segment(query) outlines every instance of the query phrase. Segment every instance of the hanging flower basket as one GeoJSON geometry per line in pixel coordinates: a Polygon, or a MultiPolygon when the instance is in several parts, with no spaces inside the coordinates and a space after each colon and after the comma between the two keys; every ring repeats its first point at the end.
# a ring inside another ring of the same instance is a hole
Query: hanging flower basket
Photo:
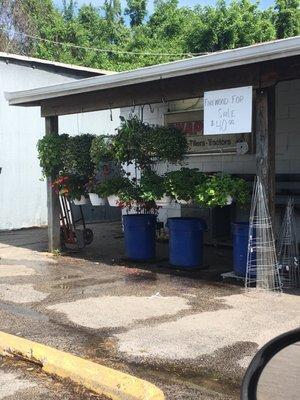
{"type": "Polygon", "coordinates": [[[119,202],[120,200],[118,196],[114,195],[111,195],[107,197],[108,202],[111,207],[117,207],[119,206],[119,202]]]}
{"type": "Polygon", "coordinates": [[[98,194],[94,193],[89,193],[89,197],[92,205],[95,206],[104,206],[106,203],[106,199],[99,196],[98,194]]]}
{"type": "Polygon", "coordinates": [[[85,196],[84,195],[80,195],[82,196],[78,199],[77,198],[73,199],[74,206],[75,205],[80,206],[85,205],[87,204],[87,200],[85,196]]]}
{"type": "Polygon", "coordinates": [[[158,200],[156,200],[156,202],[157,206],[161,207],[168,206],[171,204],[172,200],[173,199],[169,196],[165,195],[163,197],[158,200]]]}
{"type": "Polygon", "coordinates": [[[227,198],[227,205],[231,205],[233,201],[233,200],[232,196],[228,195],[227,198]]]}
{"type": "Polygon", "coordinates": [[[182,199],[178,199],[177,202],[181,205],[189,205],[193,203],[193,202],[192,200],[188,200],[188,201],[182,199]]]}

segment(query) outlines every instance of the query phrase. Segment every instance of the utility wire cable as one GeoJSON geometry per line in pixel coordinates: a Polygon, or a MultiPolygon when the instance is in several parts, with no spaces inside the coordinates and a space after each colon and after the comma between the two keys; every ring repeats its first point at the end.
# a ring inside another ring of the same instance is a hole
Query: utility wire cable
{"type": "MultiPolygon", "coordinates": [[[[50,43],[57,45],[63,46],[80,49],[89,50],[105,53],[124,54],[130,55],[153,56],[180,56],[191,57],[198,56],[204,54],[208,53],[164,53],[148,52],[130,51],[111,49],[103,49],[95,47],[83,46],[70,43],[62,42],[55,40],[48,39],[33,35],[28,34],[21,32],[16,32],[16,34],[29,38],[40,41],[50,43]]],[[[0,29],[7,32],[2,26],[0,29]]]]}

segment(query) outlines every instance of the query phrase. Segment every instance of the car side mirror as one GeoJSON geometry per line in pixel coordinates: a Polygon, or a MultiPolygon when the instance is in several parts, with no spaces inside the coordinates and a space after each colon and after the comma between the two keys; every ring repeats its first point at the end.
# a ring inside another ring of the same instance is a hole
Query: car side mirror
{"type": "Polygon", "coordinates": [[[246,372],[242,383],[241,392],[241,400],[296,400],[300,399],[300,329],[295,329],[279,336],[269,342],[259,350],[251,362],[246,372]]]}

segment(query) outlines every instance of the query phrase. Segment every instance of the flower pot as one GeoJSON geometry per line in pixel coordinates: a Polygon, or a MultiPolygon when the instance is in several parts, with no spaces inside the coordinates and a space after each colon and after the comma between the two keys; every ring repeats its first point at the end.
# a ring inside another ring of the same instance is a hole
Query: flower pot
{"type": "Polygon", "coordinates": [[[185,200],[180,199],[180,201],[178,198],[177,202],[182,205],[188,205],[192,204],[192,200],[187,201],[185,200]]]}
{"type": "Polygon", "coordinates": [[[83,195],[81,195],[80,199],[73,199],[74,206],[75,205],[79,206],[87,204],[87,200],[85,196],[83,195]]]}
{"type": "Polygon", "coordinates": [[[119,199],[119,197],[114,195],[109,195],[107,199],[110,206],[114,207],[118,207],[119,199]]]}
{"type": "Polygon", "coordinates": [[[229,194],[227,197],[227,205],[231,205],[233,201],[233,199],[229,194]]]}
{"type": "Polygon", "coordinates": [[[153,214],[131,214],[129,215],[124,215],[123,218],[124,229],[125,247],[126,257],[138,261],[146,261],[155,259],[156,253],[156,223],[157,217],[153,214]]]}
{"type": "Polygon", "coordinates": [[[101,198],[98,194],[94,193],[89,193],[89,197],[92,205],[95,206],[101,206],[105,205],[106,201],[105,198],[101,198]]]}
{"type": "Polygon", "coordinates": [[[164,195],[162,198],[156,201],[157,206],[160,206],[161,207],[170,205],[172,201],[172,198],[170,196],[164,195]]]}

